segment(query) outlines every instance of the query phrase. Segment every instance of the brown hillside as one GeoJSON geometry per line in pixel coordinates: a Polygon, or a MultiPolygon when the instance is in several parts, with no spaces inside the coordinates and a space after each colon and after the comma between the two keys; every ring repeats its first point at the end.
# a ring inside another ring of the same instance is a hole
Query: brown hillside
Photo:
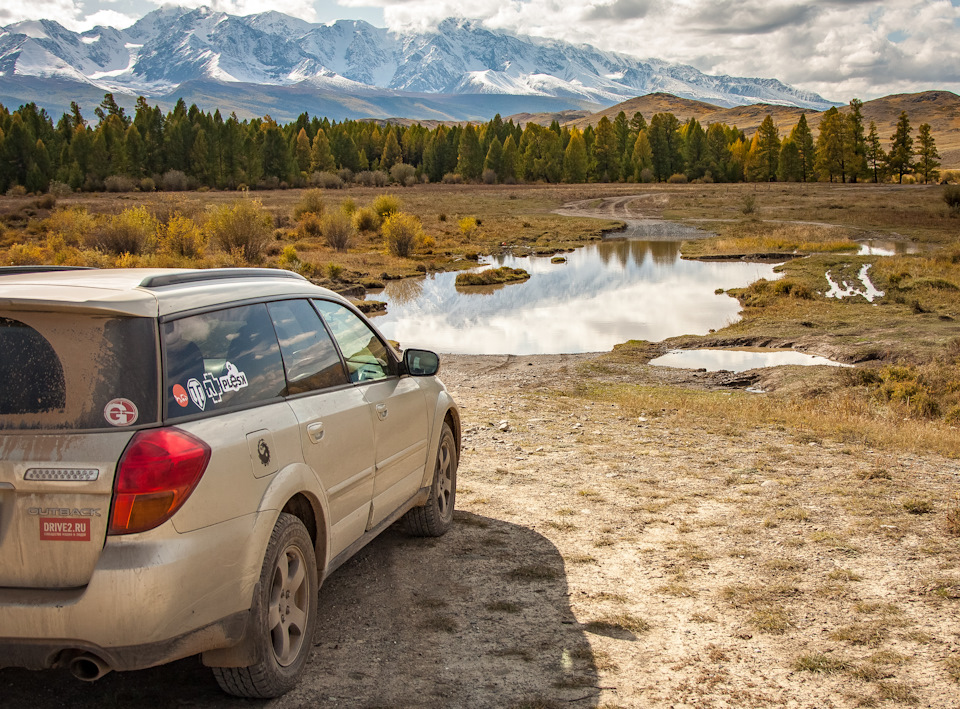
{"type": "MultiPolygon", "coordinates": [[[[703,102],[688,100],[667,94],[657,93],[628,100],[599,112],[563,121],[560,114],[523,114],[523,122],[533,122],[548,126],[555,117],[563,125],[581,128],[598,123],[601,117],[606,116],[612,121],[621,110],[630,118],[638,111],[648,120],[657,112],[670,112],[683,122],[694,116],[702,125],[719,122],[738,127],[749,137],[753,134],[767,114],[771,115],[782,136],[788,134],[803,113],[816,136],[822,113],[809,109],[763,104],[725,108],[703,102]]],[[[960,168],[960,96],[948,91],[928,91],[914,94],[897,94],[865,102],[862,109],[866,130],[871,120],[875,122],[885,148],[888,144],[901,111],[907,111],[916,139],[916,130],[922,123],[929,123],[945,168],[960,168]]],[[[841,111],[850,110],[842,106],[841,111]]]]}

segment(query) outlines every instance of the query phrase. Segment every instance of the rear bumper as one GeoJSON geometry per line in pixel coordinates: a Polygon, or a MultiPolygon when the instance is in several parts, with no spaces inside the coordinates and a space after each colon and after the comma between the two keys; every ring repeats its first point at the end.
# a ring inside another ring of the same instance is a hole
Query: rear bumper
{"type": "Polygon", "coordinates": [[[90,651],[118,670],[133,670],[157,665],[207,650],[232,646],[243,637],[248,612],[262,565],[262,556],[273,521],[263,514],[249,515],[184,534],[175,533],[170,522],[148,533],[109,538],[88,585],[81,589],[58,591],[0,588],[0,665],[38,669],[56,666],[83,652],[90,651]]]}

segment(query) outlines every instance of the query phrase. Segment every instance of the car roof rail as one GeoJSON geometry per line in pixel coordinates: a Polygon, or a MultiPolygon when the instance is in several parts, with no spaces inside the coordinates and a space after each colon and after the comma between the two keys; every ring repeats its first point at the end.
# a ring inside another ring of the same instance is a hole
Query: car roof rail
{"type": "Polygon", "coordinates": [[[249,278],[270,278],[307,280],[302,275],[288,270],[265,268],[224,268],[220,269],[212,269],[194,270],[149,276],[142,281],[139,286],[147,289],[173,285],[193,283],[214,280],[249,278]]]}
{"type": "Polygon", "coordinates": [[[22,266],[6,266],[0,267],[0,276],[7,275],[11,275],[37,273],[62,271],[85,270],[95,270],[95,267],[81,266],[55,265],[24,265],[22,266]]]}

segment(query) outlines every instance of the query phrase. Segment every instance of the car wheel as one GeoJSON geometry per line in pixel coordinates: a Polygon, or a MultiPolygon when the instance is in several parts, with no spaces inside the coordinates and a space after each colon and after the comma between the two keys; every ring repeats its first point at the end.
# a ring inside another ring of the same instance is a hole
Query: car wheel
{"type": "Polygon", "coordinates": [[[309,534],[299,518],[282,512],[275,526],[267,547],[255,601],[253,633],[259,661],[253,665],[238,668],[216,667],[213,671],[221,688],[229,694],[241,697],[268,698],[280,696],[296,685],[309,656],[317,614],[318,578],[315,554],[309,534]]]}
{"type": "Polygon", "coordinates": [[[444,422],[441,432],[433,481],[428,502],[424,505],[410,509],[404,517],[405,528],[411,534],[418,536],[440,536],[447,532],[452,524],[456,492],[456,479],[458,463],[458,453],[455,438],[449,425],[444,422]]]}

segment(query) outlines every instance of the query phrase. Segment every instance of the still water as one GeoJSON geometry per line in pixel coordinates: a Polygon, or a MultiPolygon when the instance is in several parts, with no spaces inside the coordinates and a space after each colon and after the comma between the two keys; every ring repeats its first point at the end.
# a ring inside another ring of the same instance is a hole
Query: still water
{"type": "Polygon", "coordinates": [[[595,243],[566,254],[567,263],[551,263],[551,257],[496,256],[487,263],[526,269],[532,277],[525,282],[485,288],[456,288],[455,273],[434,274],[424,278],[390,282],[382,292],[371,292],[370,298],[387,302],[387,314],[375,318],[375,323],[387,337],[399,341],[402,347],[418,346],[444,353],[494,354],[549,354],[605,351],[629,339],[659,340],[681,334],[704,334],[739,319],[739,304],[734,298],[714,291],[744,286],[760,278],[776,279],[772,264],[733,262],[704,262],[680,260],[681,241],[611,240],[595,243]]]}
{"type": "Polygon", "coordinates": [[[822,365],[845,367],[852,366],[833,361],[827,358],[788,350],[736,349],[691,349],[689,350],[673,350],[662,356],[649,361],[651,365],[695,369],[701,368],[710,371],[725,371],[740,372],[757,368],[787,365],[801,365],[805,366],[822,365]]]}

